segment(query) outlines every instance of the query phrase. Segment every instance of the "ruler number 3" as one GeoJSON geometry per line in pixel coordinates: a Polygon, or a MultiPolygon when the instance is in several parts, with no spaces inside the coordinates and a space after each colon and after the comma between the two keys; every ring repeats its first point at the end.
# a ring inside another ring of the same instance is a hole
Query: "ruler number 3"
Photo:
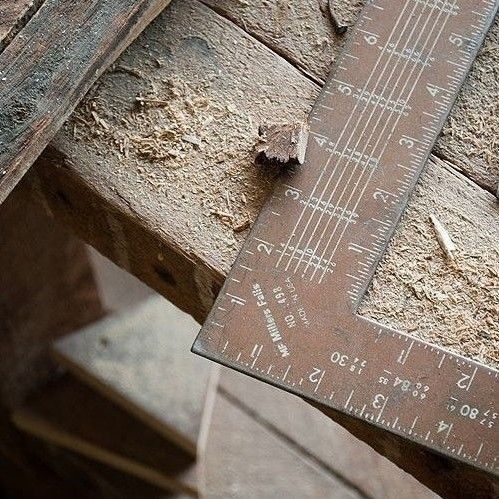
{"type": "Polygon", "coordinates": [[[408,138],[404,137],[403,137],[399,140],[399,144],[408,148],[409,149],[413,148],[414,146],[414,141],[408,138]]]}

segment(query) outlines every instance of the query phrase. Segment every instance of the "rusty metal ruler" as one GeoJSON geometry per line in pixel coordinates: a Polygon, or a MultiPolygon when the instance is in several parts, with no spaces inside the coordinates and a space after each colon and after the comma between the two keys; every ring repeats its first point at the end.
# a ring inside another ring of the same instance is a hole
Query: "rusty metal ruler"
{"type": "Polygon", "coordinates": [[[359,418],[469,464],[497,474],[499,445],[498,371],[452,353],[356,314],[358,307],[462,83],[497,12],[499,1],[483,0],[372,0],[366,5],[310,115],[311,133],[305,164],[279,183],[248,237],[193,347],[195,352],[291,392],[359,418]]]}

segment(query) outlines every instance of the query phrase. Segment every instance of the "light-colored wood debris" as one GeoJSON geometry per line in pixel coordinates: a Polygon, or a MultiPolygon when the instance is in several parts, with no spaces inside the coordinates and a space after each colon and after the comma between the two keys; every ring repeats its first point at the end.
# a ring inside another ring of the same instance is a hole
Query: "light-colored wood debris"
{"type": "Polygon", "coordinates": [[[259,127],[259,141],[255,148],[255,161],[260,164],[276,165],[283,167],[296,165],[304,163],[309,134],[309,128],[308,124],[304,122],[303,123],[263,125],[259,127]]]}
{"type": "Polygon", "coordinates": [[[456,250],[456,247],[451,238],[449,234],[443,225],[434,214],[430,214],[430,219],[434,227],[437,239],[443,251],[448,259],[454,260],[454,254],[456,250]]]}

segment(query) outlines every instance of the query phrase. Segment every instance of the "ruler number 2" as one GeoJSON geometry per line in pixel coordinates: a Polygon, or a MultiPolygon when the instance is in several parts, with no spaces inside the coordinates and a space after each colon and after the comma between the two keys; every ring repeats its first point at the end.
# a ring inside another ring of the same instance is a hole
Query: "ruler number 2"
{"type": "Polygon", "coordinates": [[[321,369],[314,367],[312,372],[309,376],[309,381],[313,383],[320,383],[325,373],[325,371],[321,369]]]}
{"type": "Polygon", "coordinates": [[[266,242],[262,241],[257,244],[257,250],[262,253],[264,253],[268,255],[271,255],[273,249],[273,245],[272,244],[265,241],[266,242]]]}

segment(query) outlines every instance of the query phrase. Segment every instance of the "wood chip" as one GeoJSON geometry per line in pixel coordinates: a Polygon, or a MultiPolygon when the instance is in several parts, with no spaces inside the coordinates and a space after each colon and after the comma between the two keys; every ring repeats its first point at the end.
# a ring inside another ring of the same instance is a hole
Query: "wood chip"
{"type": "Polygon", "coordinates": [[[430,214],[430,219],[434,227],[439,244],[448,259],[454,260],[454,252],[456,251],[456,247],[447,231],[440,221],[438,220],[434,214],[430,214]]]}
{"type": "Polygon", "coordinates": [[[242,232],[250,227],[250,221],[247,219],[246,219],[241,222],[233,227],[234,232],[238,233],[241,232],[242,232]]]}
{"type": "Polygon", "coordinates": [[[259,131],[260,139],[255,148],[255,161],[260,164],[267,165],[287,166],[300,164],[304,163],[309,133],[309,127],[307,123],[300,122],[292,124],[279,124],[264,126],[260,126],[259,131]]]}
{"type": "Polygon", "coordinates": [[[191,134],[185,134],[182,136],[182,140],[191,144],[199,148],[201,147],[201,139],[195,135],[191,134]]]}

